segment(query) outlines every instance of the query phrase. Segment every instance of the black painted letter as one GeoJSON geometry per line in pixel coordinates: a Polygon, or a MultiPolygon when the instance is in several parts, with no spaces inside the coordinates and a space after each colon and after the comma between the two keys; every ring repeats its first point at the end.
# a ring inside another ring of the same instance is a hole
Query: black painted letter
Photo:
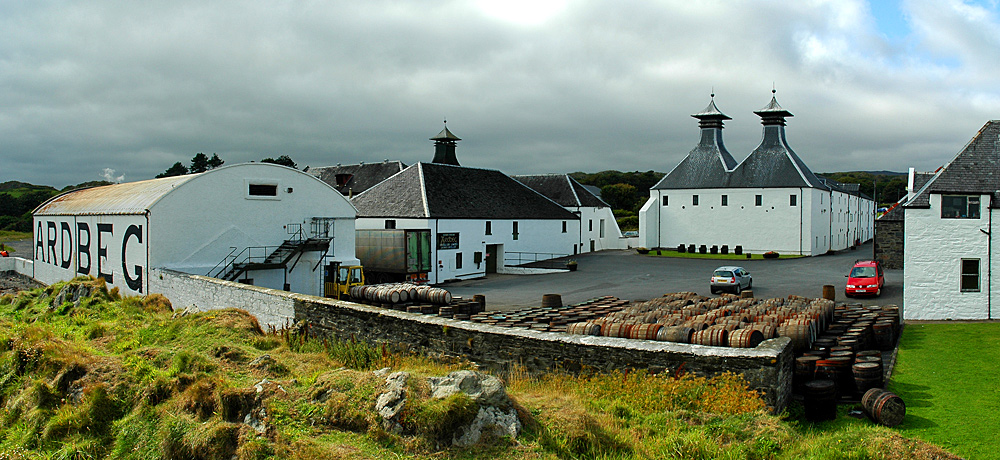
{"type": "Polygon", "coordinates": [[[60,222],[60,238],[59,251],[61,260],[60,261],[60,267],[64,269],[69,269],[72,261],[73,241],[72,232],[68,222],[60,222]]]}
{"type": "Polygon", "coordinates": [[[135,237],[138,243],[142,243],[142,227],[133,224],[128,227],[123,237],[121,252],[123,274],[128,287],[134,291],[142,293],[142,267],[138,265],[134,266],[134,272],[136,276],[134,279],[129,276],[129,271],[126,265],[126,250],[130,235],[135,237]]]}
{"type": "Polygon", "coordinates": [[[78,259],[78,266],[77,270],[78,274],[89,275],[91,267],[90,244],[91,240],[89,227],[88,223],[80,222],[77,225],[78,259]],[[86,257],[86,265],[83,264],[84,257],[86,257]],[[84,233],[86,236],[86,242],[84,242],[84,233]]]}
{"type": "Polygon", "coordinates": [[[97,268],[98,278],[104,278],[107,284],[114,284],[112,273],[103,273],[102,268],[102,257],[106,262],[107,256],[107,247],[102,243],[103,239],[102,235],[106,233],[113,236],[113,224],[107,223],[97,223],[97,268]]]}

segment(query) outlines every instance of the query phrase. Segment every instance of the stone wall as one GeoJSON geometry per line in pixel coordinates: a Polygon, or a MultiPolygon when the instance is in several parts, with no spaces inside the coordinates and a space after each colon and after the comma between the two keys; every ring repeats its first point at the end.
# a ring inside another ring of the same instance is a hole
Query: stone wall
{"type": "Polygon", "coordinates": [[[330,299],[286,292],[164,270],[154,270],[149,290],[162,293],[170,299],[175,309],[182,309],[193,304],[204,310],[229,307],[242,308],[257,316],[262,325],[281,326],[301,321],[308,321],[310,334],[363,341],[375,345],[386,344],[392,348],[434,356],[463,357],[489,369],[502,371],[517,363],[531,372],[562,370],[573,373],[588,369],[607,371],[619,369],[645,369],[651,372],[684,373],[709,376],[728,371],[742,374],[753,388],[761,392],[767,405],[780,412],[790,401],[794,358],[789,338],[768,340],[752,350],[543,332],[499,327],[426,315],[414,314],[330,299]]]}
{"type": "Polygon", "coordinates": [[[887,269],[902,269],[904,257],[904,222],[895,220],[891,221],[877,220],[876,225],[875,254],[877,260],[887,269]]]}
{"type": "Polygon", "coordinates": [[[152,269],[150,273],[149,288],[150,293],[161,293],[170,300],[175,310],[182,310],[193,305],[202,311],[230,308],[238,308],[246,310],[256,317],[262,328],[282,329],[293,324],[295,316],[294,303],[289,292],[249,285],[197,275],[192,275],[165,269],[152,269]]]}

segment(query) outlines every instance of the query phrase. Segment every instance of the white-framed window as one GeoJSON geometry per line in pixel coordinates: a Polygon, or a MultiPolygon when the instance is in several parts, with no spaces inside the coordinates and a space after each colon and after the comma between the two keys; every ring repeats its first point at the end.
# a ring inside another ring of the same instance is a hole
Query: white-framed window
{"type": "Polygon", "coordinates": [[[797,206],[797,195],[792,194],[792,195],[789,196],[789,205],[792,207],[797,206]]]}
{"type": "Polygon", "coordinates": [[[698,206],[699,204],[699,195],[693,195],[692,198],[692,205],[694,206],[698,206]]]}
{"type": "Polygon", "coordinates": [[[462,269],[462,254],[463,253],[460,252],[456,253],[455,269],[462,269]]]}
{"type": "Polygon", "coordinates": [[[567,223],[566,221],[562,221],[562,233],[567,233],[567,223]]]}
{"type": "Polygon", "coordinates": [[[246,189],[246,193],[245,197],[248,199],[261,200],[278,200],[280,199],[278,195],[279,185],[277,180],[262,179],[245,179],[246,189]]]}
{"type": "Polygon", "coordinates": [[[519,235],[518,228],[518,222],[514,221],[512,227],[512,239],[514,240],[518,240],[519,235]]]}
{"type": "Polygon", "coordinates": [[[728,206],[728,195],[721,195],[721,206],[728,206]]]}
{"type": "Polygon", "coordinates": [[[755,206],[762,206],[762,195],[758,194],[759,195],[755,195],[755,206]]]}
{"type": "Polygon", "coordinates": [[[961,259],[961,263],[960,267],[961,273],[961,284],[960,288],[961,292],[980,292],[980,259],[961,259]]]}
{"type": "Polygon", "coordinates": [[[387,229],[396,229],[396,220],[392,219],[386,219],[384,223],[384,228],[387,229]]]}
{"type": "Polygon", "coordinates": [[[667,195],[663,195],[662,198],[662,206],[668,206],[668,197],[667,195]]]}
{"type": "Polygon", "coordinates": [[[490,221],[486,221],[485,224],[485,235],[492,235],[492,222],[490,221]]]}

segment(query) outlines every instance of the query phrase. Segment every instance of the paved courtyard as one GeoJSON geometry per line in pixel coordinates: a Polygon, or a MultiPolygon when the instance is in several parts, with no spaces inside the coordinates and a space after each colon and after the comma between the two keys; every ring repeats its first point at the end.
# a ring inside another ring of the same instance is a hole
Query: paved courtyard
{"type": "Polygon", "coordinates": [[[846,299],[843,294],[847,279],[846,275],[856,259],[871,258],[872,246],[870,242],[855,250],[847,250],[830,255],[792,259],[738,261],[670,258],[640,256],[633,250],[604,251],[573,256],[579,263],[579,271],[536,275],[491,275],[484,279],[455,282],[443,286],[456,295],[470,298],[475,294],[485,294],[488,310],[507,310],[525,307],[539,306],[543,294],[560,294],[564,304],[578,303],[594,297],[609,295],[630,300],[647,300],[670,292],[691,291],[710,297],[709,278],[716,266],[737,265],[745,267],[752,274],[754,295],[759,298],[786,297],[792,294],[820,298],[823,284],[835,285],[837,301],[852,300],[868,305],[902,304],[902,270],[886,270],[886,287],[880,297],[846,299]]]}

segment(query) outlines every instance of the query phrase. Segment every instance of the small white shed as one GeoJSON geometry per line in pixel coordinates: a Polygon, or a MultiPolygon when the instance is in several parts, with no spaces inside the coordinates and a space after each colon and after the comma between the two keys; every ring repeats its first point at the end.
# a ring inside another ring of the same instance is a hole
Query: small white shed
{"type": "Polygon", "coordinates": [[[316,177],[289,167],[264,163],[246,163],[217,168],[203,173],[104,186],[68,192],[48,200],[34,211],[34,277],[47,284],[83,275],[101,277],[125,294],[148,294],[150,268],[163,268],[322,296],[323,269],[328,262],[357,263],[354,252],[356,210],[346,198],[316,177]]]}

